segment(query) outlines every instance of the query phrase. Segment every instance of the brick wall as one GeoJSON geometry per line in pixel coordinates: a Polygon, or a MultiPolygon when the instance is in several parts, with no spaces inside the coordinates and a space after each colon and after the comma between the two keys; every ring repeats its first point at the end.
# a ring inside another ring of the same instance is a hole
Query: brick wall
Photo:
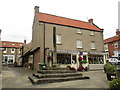
{"type": "Polygon", "coordinates": [[[34,61],[33,60],[34,64],[34,69],[38,69],[39,67],[38,63],[40,62],[40,49],[37,49],[34,53],[33,59],[34,61]]]}

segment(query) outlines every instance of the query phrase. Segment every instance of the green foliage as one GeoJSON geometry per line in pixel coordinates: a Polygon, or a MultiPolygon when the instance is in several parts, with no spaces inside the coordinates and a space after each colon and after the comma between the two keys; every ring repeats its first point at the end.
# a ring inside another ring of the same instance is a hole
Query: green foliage
{"type": "Polygon", "coordinates": [[[111,90],[120,90],[120,78],[116,78],[118,79],[113,79],[109,84],[111,90]]]}
{"type": "Polygon", "coordinates": [[[107,73],[115,73],[116,69],[115,70],[115,66],[111,65],[110,63],[106,63],[104,67],[107,73]]]}
{"type": "Polygon", "coordinates": [[[87,63],[87,60],[83,60],[81,61],[82,63],[83,64],[87,63]]]}

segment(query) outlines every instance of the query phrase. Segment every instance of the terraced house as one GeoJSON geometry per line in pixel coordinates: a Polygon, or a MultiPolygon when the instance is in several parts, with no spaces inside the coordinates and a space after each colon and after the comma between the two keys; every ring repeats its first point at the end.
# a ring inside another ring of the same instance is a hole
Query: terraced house
{"type": "Polygon", "coordinates": [[[5,41],[1,41],[0,44],[0,48],[2,48],[2,60],[3,64],[14,64],[14,62],[17,62],[18,66],[19,64],[20,57],[22,54],[22,47],[26,44],[24,43],[15,42],[5,41]]]}
{"type": "Polygon", "coordinates": [[[108,57],[110,57],[110,58],[114,56],[115,57],[120,57],[120,30],[118,29],[116,29],[116,35],[112,37],[105,39],[104,42],[105,51],[108,53],[108,57]]]}
{"type": "Polygon", "coordinates": [[[104,52],[103,33],[103,29],[101,29],[93,23],[93,19],[88,20],[88,22],[81,21],[53,15],[39,12],[39,8],[37,5],[35,8],[35,13],[33,25],[32,38],[32,51],[31,51],[33,54],[33,63],[34,69],[38,69],[39,66],[38,63],[46,63],[48,67],[49,65],[50,67],[54,64],[58,65],[61,67],[65,67],[69,66],[77,68],[79,67],[79,54],[81,53],[82,56],[84,60],[87,60],[87,65],[88,65],[90,69],[102,69],[105,62],[104,56],[104,52]]]}

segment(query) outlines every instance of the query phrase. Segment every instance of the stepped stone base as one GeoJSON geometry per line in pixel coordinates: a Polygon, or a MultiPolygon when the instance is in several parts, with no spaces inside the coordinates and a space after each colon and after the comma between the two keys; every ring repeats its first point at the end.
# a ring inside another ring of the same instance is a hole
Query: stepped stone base
{"type": "Polygon", "coordinates": [[[78,80],[87,79],[91,79],[89,77],[83,76],[85,77],[81,76],[77,76],[73,77],[66,77],[52,78],[43,78],[39,79],[35,77],[27,77],[31,80],[32,84],[39,84],[50,83],[61,82],[65,81],[78,80]]]}
{"type": "Polygon", "coordinates": [[[46,74],[53,73],[55,74],[56,73],[76,73],[76,71],[74,70],[40,70],[36,72],[39,73],[46,74]]]}
{"type": "Polygon", "coordinates": [[[38,71],[38,72],[33,74],[33,75],[28,77],[32,83],[33,84],[41,84],[48,83],[61,82],[66,81],[77,80],[86,79],[90,79],[90,78],[86,76],[81,76],[83,75],[79,72],[74,71],[70,70],[42,70],[38,71]]]}

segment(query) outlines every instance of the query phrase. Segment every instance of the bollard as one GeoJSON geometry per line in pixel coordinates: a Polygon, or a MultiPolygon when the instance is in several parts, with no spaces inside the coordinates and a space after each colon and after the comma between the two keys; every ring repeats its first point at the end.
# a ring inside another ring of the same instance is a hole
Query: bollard
{"type": "Polygon", "coordinates": [[[116,74],[117,78],[120,78],[120,68],[116,70],[116,74]]]}

